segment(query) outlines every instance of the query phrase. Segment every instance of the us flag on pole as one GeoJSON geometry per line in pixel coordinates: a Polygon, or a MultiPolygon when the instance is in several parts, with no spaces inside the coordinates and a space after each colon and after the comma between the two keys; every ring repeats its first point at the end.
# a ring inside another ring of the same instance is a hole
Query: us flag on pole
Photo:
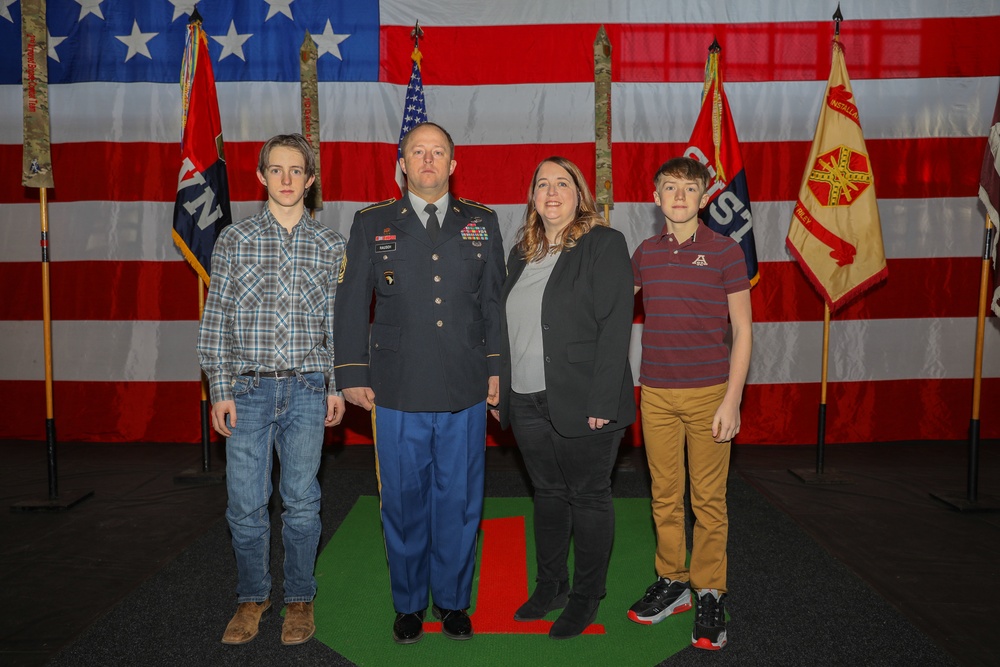
{"type": "Polygon", "coordinates": [[[214,77],[205,33],[201,26],[201,18],[195,14],[188,26],[188,35],[181,67],[182,102],[182,157],[173,216],[173,240],[184,256],[206,284],[209,283],[212,250],[221,230],[232,221],[222,131],[214,77]]]}
{"type": "MultiPolygon", "coordinates": [[[[412,64],[412,70],[406,90],[399,138],[400,142],[404,135],[416,125],[428,121],[420,64],[423,55],[416,46],[411,54],[412,64]]],[[[401,194],[405,195],[406,190],[405,177],[397,159],[395,179],[400,189],[401,194]]],[[[401,149],[397,148],[397,157],[402,159],[401,149]]]]}
{"type": "Polygon", "coordinates": [[[1000,235],[997,230],[1000,226],[1000,167],[1000,95],[997,101],[988,136],[988,143],[984,154],[980,179],[979,196],[986,208],[993,227],[992,246],[989,250],[993,261],[994,269],[994,291],[991,301],[991,308],[996,315],[1000,317],[1000,262],[998,262],[998,239],[1000,235]]]}
{"type": "Polygon", "coordinates": [[[748,186],[737,134],[722,82],[719,45],[716,40],[709,48],[702,105],[685,154],[707,166],[712,179],[708,185],[709,202],[702,213],[705,224],[718,233],[729,236],[739,243],[744,253],[748,276],[752,286],[758,282],[759,274],[748,186]]]}

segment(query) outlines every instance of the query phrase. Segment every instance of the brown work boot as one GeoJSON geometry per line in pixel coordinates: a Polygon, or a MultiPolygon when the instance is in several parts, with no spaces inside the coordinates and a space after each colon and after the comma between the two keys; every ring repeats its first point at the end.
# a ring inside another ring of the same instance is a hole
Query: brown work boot
{"type": "Polygon", "coordinates": [[[237,611],[227,626],[221,641],[225,644],[235,645],[247,643],[256,637],[258,633],[258,628],[261,617],[271,606],[270,599],[259,603],[255,602],[245,602],[238,604],[237,611]]]}
{"type": "Polygon", "coordinates": [[[281,633],[281,643],[287,645],[296,645],[304,643],[313,637],[315,633],[313,602],[292,602],[287,605],[286,614],[281,633]]]}

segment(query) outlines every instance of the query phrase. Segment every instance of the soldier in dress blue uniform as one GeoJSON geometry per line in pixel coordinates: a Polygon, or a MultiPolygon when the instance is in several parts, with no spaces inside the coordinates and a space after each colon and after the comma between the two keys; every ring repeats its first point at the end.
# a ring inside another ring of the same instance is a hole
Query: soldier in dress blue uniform
{"type": "Polygon", "coordinates": [[[453,639],[470,639],[474,633],[468,614],[483,496],[487,404],[497,405],[499,364],[499,298],[505,275],[502,241],[495,211],[474,202],[451,196],[448,183],[456,165],[451,135],[434,123],[416,125],[402,138],[400,165],[407,178],[407,194],[400,200],[390,199],[358,211],[352,225],[335,305],[335,378],[348,402],[372,411],[383,526],[394,608],[393,638],[401,645],[420,640],[430,593],[433,615],[442,620],[444,634],[453,639]],[[374,322],[368,324],[373,291],[375,296],[374,322]]]}

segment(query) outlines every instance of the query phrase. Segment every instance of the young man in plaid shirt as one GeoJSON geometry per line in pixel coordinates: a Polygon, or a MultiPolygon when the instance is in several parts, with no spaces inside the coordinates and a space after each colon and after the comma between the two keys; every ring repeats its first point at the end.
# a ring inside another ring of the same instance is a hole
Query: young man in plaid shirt
{"type": "Polygon", "coordinates": [[[325,428],[339,424],[344,414],[344,400],[334,386],[333,316],[338,276],[345,248],[345,238],[306,215],[303,198],[315,179],[315,157],[308,142],[299,134],[278,135],[266,142],[260,153],[257,176],[267,192],[267,202],[258,214],[225,228],[216,242],[212,260],[212,279],[197,344],[201,366],[210,380],[213,428],[226,438],[228,507],[226,513],[238,566],[237,609],[221,640],[227,644],[243,644],[256,637],[261,615],[270,608],[270,529],[268,507],[271,492],[272,448],[280,462],[279,491],[283,502],[284,598],[287,608],[280,641],[285,644],[303,644],[315,634],[312,600],[316,592],[314,568],[320,534],[320,486],[317,479],[325,428]]]}

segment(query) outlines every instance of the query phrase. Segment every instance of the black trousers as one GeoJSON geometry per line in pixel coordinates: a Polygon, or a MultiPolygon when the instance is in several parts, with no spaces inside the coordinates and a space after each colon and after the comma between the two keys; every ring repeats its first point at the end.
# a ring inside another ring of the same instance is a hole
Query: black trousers
{"type": "Polygon", "coordinates": [[[563,437],[556,432],[550,420],[546,392],[529,394],[511,393],[510,423],[534,488],[534,527],[538,581],[561,581],[569,579],[567,561],[571,536],[573,540],[575,569],[572,589],[574,594],[590,598],[603,597],[614,534],[614,513],[610,478],[624,430],[595,430],[594,435],[572,438],[563,437]]]}

